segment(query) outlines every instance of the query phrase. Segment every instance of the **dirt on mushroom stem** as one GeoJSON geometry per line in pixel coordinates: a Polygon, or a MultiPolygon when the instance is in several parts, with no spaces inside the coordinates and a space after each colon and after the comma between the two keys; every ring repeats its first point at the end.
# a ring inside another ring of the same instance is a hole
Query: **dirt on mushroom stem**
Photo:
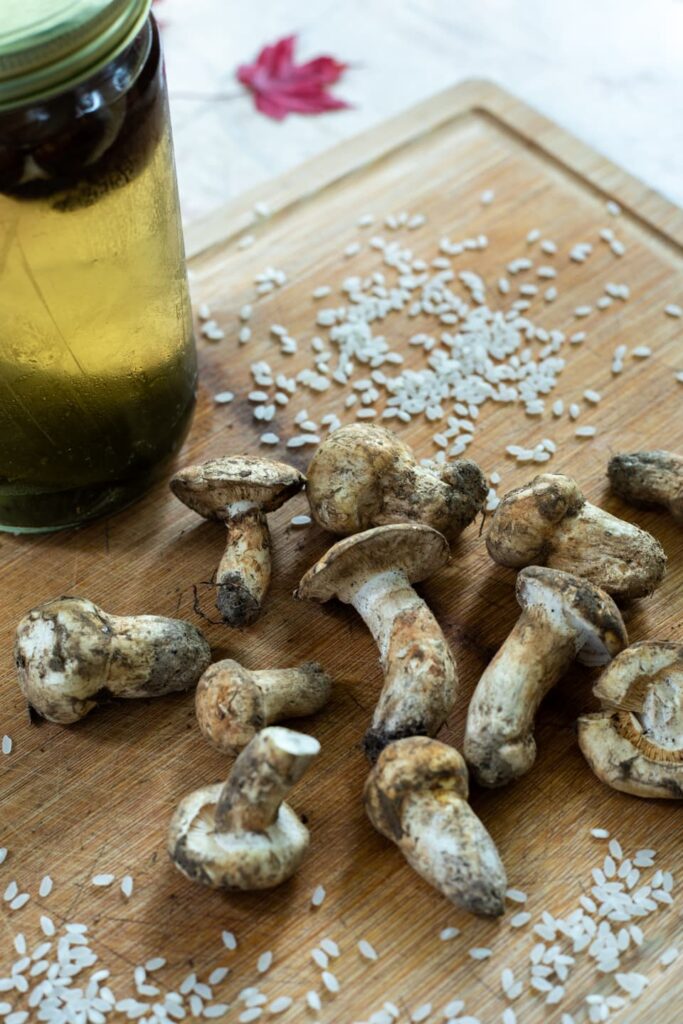
{"type": "Polygon", "coordinates": [[[457,683],[457,670],[448,644],[431,611],[411,586],[404,573],[392,571],[373,576],[349,595],[349,601],[360,615],[372,634],[380,653],[380,661],[385,675],[383,688],[374,712],[372,723],[363,740],[363,747],[370,762],[374,763],[382,749],[392,740],[415,735],[435,735],[446,720],[455,700],[457,683]]]}
{"type": "Polygon", "coordinates": [[[251,502],[244,501],[228,506],[224,519],[227,531],[227,544],[216,573],[216,605],[224,622],[236,627],[252,625],[259,616],[264,598],[270,586],[272,561],[270,533],[265,515],[260,507],[251,502]]]}
{"type": "Polygon", "coordinates": [[[276,821],[279,806],[319,751],[319,745],[311,737],[307,737],[314,749],[298,748],[298,744],[284,744],[279,734],[290,734],[290,730],[271,728],[258,733],[237,759],[218,799],[215,815],[216,829],[225,832],[241,830],[258,832],[266,829],[276,821]]]}

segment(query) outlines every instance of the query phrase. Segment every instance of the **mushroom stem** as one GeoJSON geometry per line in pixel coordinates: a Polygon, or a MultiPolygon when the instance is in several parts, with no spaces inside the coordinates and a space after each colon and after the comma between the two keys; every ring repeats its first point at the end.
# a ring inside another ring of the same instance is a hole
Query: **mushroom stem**
{"type": "Polygon", "coordinates": [[[556,569],[577,574],[593,581],[606,591],[624,598],[642,597],[652,592],[663,577],[666,559],[659,544],[650,534],[586,501],[574,517],[568,517],[557,527],[555,547],[550,565],[556,569]]]}
{"type": "Polygon", "coordinates": [[[413,869],[451,901],[475,914],[498,917],[505,910],[502,895],[505,889],[505,872],[491,837],[466,800],[451,792],[445,794],[437,790],[428,794],[422,793],[410,796],[404,801],[401,818],[402,835],[397,845],[413,869]]]}
{"type": "Polygon", "coordinates": [[[457,676],[454,660],[441,629],[427,605],[418,595],[403,572],[392,570],[371,575],[357,589],[349,588],[348,599],[367,625],[377,644],[385,679],[370,728],[364,737],[363,744],[367,757],[373,762],[387,743],[406,736],[419,735],[434,735],[442,725],[454,701],[457,676]]]}
{"type": "Polygon", "coordinates": [[[538,605],[524,609],[513,629],[479,680],[469,708],[464,749],[467,761],[475,766],[478,781],[484,785],[495,786],[523,774],[531,768],[536,758],[536,745],[533,734],[533,726],[536,713],[543,698],[561,677],[575,656],[577,644],[576,634],[538,605]],[[503,692],[505,696],[506,714],[497,713],[503,692]]]}
{"type": "Polygon", "coordinates": [[[516,597],[522,609],[520,617],[497,654],[481,676],[471,701],[467,718],[464,748],[465,756],[480,783],[493,787],[503,785],[523,775],[533,765],[536,754],[533,726],[535,714],[542,699],[575,658],[585,665],[602,665],[610,661],[627,643],[626,629],[616,606],[609,596],[586,580],[561,571],[530,565],[517,576],[516,597]]]}
{"type": "Polygon", "coordinates": [[[251,625],[257,618],[270,583],[271,573],[271,541],[265,513],[260,505],[252,501],[244,500],[234,502],[227,506],[223,515],[228,535],[226,548],[217,570],[216,579],[218,589],[216,603],[223,620],[237,627],[251,625]]]}
{"type": "Polygon", "coordinates": [[[216,832],[263,832],[275,823],[280,806],[288,792],[302,775],[313,758],[319,753],[320,745],[315,738],[277,727],[270,727],[257,735],[238,757],[228,779],[219,794],[215,812],[216,832]]]}
{"type": "Polygon", "coordinates": [[[258,670],[251,673],[262,695],[264,714],[267,724],[283,719],[307,716],[320,709],[329,697],[332,682],[318,662],[307,662],[293,668],[274,670],[258,670]]]}

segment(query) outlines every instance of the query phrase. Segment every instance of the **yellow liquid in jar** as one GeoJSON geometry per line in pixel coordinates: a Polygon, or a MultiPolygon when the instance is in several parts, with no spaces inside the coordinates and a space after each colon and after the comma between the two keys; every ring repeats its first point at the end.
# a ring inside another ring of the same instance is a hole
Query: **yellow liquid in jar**
{"type": "Polygon", "coordinates": [[[194,403],[196,368],[168,116],[149,150],[128,180],[119,170],[87,184],[44,197],[22,198],[0,193],[0,525],[6,528],[49,529],[77,522],[131,501],[158,475],[187,432],[194,403]]]}

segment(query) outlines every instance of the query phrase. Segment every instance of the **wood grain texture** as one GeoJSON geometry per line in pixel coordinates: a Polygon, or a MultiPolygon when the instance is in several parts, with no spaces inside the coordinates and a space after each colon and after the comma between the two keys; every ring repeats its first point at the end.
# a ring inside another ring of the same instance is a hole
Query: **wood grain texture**
{"type": "MultiPolygon", "coordinates": [[[[332,540],[316,527],[296,530],[288,521],[307,507],[302,494],[270,518],[274,543],[274,584],[261,620],[240,633],[196,615],[193,586],[206,615],[215,618],[210,580],[222,551],[223,531],[184,508],[163,483],[132,509],[78,531],[35,538],[0,537],[3,710],[0,729],[14,737],[15,751],[0,761],[1,807],[0,842],[11,850],[0,872],[0,889],[13,877],[34,896],[26,908],[11,915],[2,907],[3,969],[13,961],[9,938],[19,927],[32,937],[40,911],[91,925],[93,947],[112,971],[116,994],[129,995],[131,966],[161,951],[170,963],[158,976],[172,990],[190,968],[202,974],[223,961],[233,969],[220,991],[230,1003],[242,986],[260,983],[270,997],[285,993],[299,1000],[282,1020],[343,1024],[364,1020],[390,998],[407,1014],[427,1000],[437,1009],[458,996],[483,1024],[498,1022],[505,1005],[498,978],[506,965],[523,977],[534,940],[529,930],[468,917],[427,887],[365,820],[360,797],[367,770],[359,745],[382,681],[372,640],[351,608],[298,604],[290,595],[302,574],[332,540]],[[298,726],[320,738],[323,753],[293,793],[291,803],[310,822],[312,850],[297,878],[268,894],[222,895],[190,885],[169,864],[164,847],[168,819],[182,794],[225,777],[232,762],[209,748],[196,730],[191,696],[112,705],[71,728],[29,724],[13,675],[11,653],[14,625],[29,607],[63,592],[87,596],[114,614],[156,613],[186,617],[204,628],[216,658],[232,656],[252,668],[281,667],[317,657],[338,682],[329,707],[298,726]],[[300,1000],[309,988],[323,989],[308,952],[325,934],[339,941],[343,954],[333,967],[343,987],[316,1016],[300,1000]],[[116,890],[94,890],[89,879],[99,871],[134,874],[137,888],[127,903],[116,890]],[[368,966],[354,948],[363,936],[376,945],[382,959],[368,966]],[[266,949],[274,951],[274,968],[259,982],[255,960],[266,949]],[[49,869],[56,883],[48,901],[37,897],[38,880],[49,869]],[[220,933],[228,927],[239,937],[237,952],[222,951],[220,933]],[[477,964],[466,955],[472,946],[491,946],[493,958],[477,964]],[[310,892],[321,882],[328,891],[322,908],[310,910],[310,892]],[[452,924],[463,931],[452,943],[439,941],[439,930],[452,924]]],[[[487,83],[471,82],[447,92],[241,199],[189,232],[194,299],[208,302],[227,335],[219,345],[199,341],[201,379],[198,412],[181,464],[230,453],[262,451],[248,401],[249,363],[261,358],[290,374],[308,364],[306,340],[313,334],[310,292],[320,282],[338,286],[347,274],[381,268],[371,249],[345,262],[341,250],[358,237],[357,214],[420,210],[428,225],[405,236],[417,253],[433,256],[440,232],[458,238],[484,231],[491,245],[472,262],[492,287],[507,261],[526,252],[525,233],[535,225],[558,243],[559,297],[551,307],[536,301],[532,313],[540,325],[588,333],[583,345],[567,347],[567,365],[554,396],[577,402],[587,385],[603,393],[603,402],[580,417],[600,428],[594,440],[579,442],[568,419],[528,419],[520,408],[485,406],[469,453],[488,472],[501,472],[500,494],[534,474],[504,455],[505,445],[553,437],[560,447],[549,466],[577,477],[590,499],[654,532],[667,550],[670,570],[659,592],[624,612],[631,639],[682,640],[683,534],[663,512],[632,510],[608,493],[604,471],[611,452],[661,446],[683,451],[682,387],[673,376],[683,365],[682,324],[663,315],[663,306],[680,298],[683,213],[522,104],[487,83]],[[253,298],[253,277],[268,264],[286,270],[290,284],[254,302],[253,341],[237,347],[238,309],[253,298]],[[619,261],[601,243],[585,266],[568,264],[569,247],[610,225],[628,248],[619,261]],[[575,305],[596,300],[607,280],[628,282],[633,297],[579,322],[571,315],[575,305]],[[629,359],[619,380],[609,373],[613,348],[620,343],[651,345],[654,354],[646,361],[629,359]],[[239,252],[235,239],[250,229],[253,201],[268,200],[274,215],[255,229],[256,244],[239,252]],[[282,322],[301,343],[301,354],[282,358],[267,331],[272,322],[282,322]],[[239,396],[231,406],[214,406],[212,395],[228,387],[239,396]],[[607,195],[620,201],[625,214],[612,220],[603,211],[607,195]],[[484,188],[495,188],[495,202],[484,209],[478,199],[484,188]]],[[[558,915],[573,909],[606,851],[587,831],[595,825],[611,829],[627,851],[656,847],[662,866],[681,873],[680,807],[613,793],[593,778],[576,745],[576,715],[594,707],[589,670],[574,668],[542,705],[537,730],[539,757],[532,773],[504,791],[473,791],[472,803],[498,844],[511,884],[526,891],[534,919],[546,908],[558,915]]],[[[478,678],[515,621],[514,574],[491,563],[475,525],[454,546],[451,566],[420,587],[453,645],[460,671],[460,699],[441,738],[461,746],[466,705],[478,678]]],[[[648,990],[617,1021],[681,1024],[682,963],[662,971],[656,959],[681,933],[680,909],[671,906],[645,922],[644,949],[623,964],[650,975],[648,990]]],[[[581,955],[558,1008],[526,993],[516,1004],[519,1022],[559,1021],[562,1011],[578,1012],[589,991],[615,991],[581,955]]],[[[283,439],[291,435],[297,410],[342,412],[344,393],[339,388],[318,402],[298,393],[277,426],[283,439]]],[[[400,432],[422,456],[432,453],[430,425],[418,419],[400,432]]],[[[415,332],[415,322],[399,316],[383,324],[395,343],[415,332]]],[[[276,452],[304,470],[311,449],[276,452]]],[[[412,350],[408,365],[422,365],[422,356],[412,350]]]]}

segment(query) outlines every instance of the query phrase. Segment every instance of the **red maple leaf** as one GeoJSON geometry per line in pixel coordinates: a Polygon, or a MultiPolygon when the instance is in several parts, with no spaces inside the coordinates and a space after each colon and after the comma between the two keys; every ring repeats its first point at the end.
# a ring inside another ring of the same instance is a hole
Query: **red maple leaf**
{"type": "Polygon", "coordinates": [[[350,104],[331,95],[326,89],[336,82],[348,66],[329,56],[321,56],[298,66],[293,59],[296,36],[292,35],[264,47],[253,63],[240,65],[236,73],[238,80],[254,94],[256,107],[264,114],[277,120],[282,120],[290,112],[313,114],[346,108],[350,104]]]}

